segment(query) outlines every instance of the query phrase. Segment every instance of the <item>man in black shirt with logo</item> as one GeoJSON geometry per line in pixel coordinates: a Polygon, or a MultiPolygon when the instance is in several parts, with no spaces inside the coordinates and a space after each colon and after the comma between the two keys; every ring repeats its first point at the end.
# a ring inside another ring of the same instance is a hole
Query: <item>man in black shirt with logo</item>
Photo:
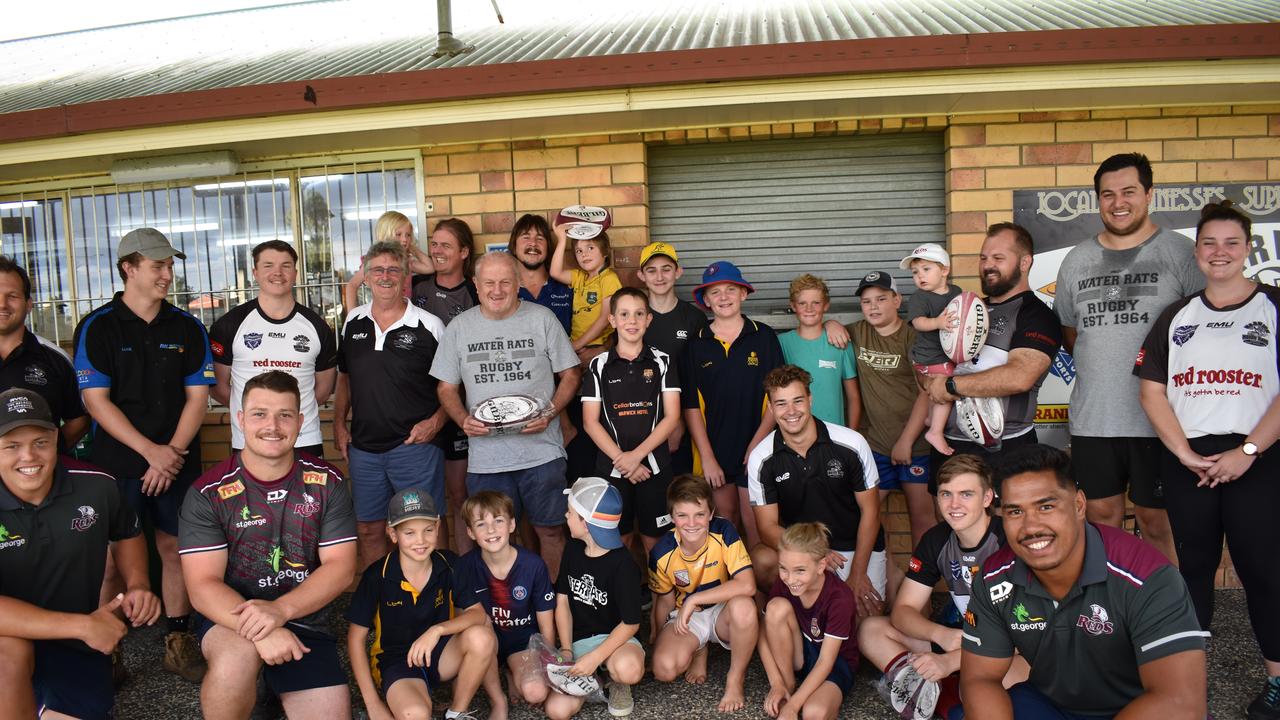
{"type": "Polygon", "coordinates": [[[0,394],[0,548],[0,695],[6,707],[4,717],[36,718],[36,706],[64,716],[95,720],[109,718],[114,701],[110,654],[128,630],[113,613],[121,609],[134,626],[154,623],[160,614],[160,601],[150,590],[147,569],[147,549],[134,513],[120,497],[114,478],[93,467],[73,460],[58,460],[58,429],[44,398],[29,390],[12,389],[0,394]],[[109,544],[127,591],[100,608],[98,598],[109,544]]]}
{"type": "MultiPolygon", "coordinates": [[[[84,404],[96,424],[90,460],[116,477],[124,497],[141,519],[148,516],[155,528],[155,546],[163,567],[161,592],[168,626],[162,667],[192,682],[200,682],[205,668],[189,630],[191,606],[183,583],[177,550],[178,514],[186,488],[201,473],[199,430],[208,409],[209,386],[216,382],[208,338],[200,321],[165,300],[175,276],[174,259],[186,259],[157,229],[141,228],[129,232],[119,242],[117,268],[124,282],[124,291],[82,319],[75,332],[75,367],[84,404]]],[[[116,585],[109,573],[107,587],[116,585]]]]}
{"type": "Polygon", "coordinates": [[[1206,646],[1186,586],[1176,568],[1154,547],[1118,529],[1086,523],[1086,498],[1072,480],[1068,455],[1046,445],[1029,445],[1007,453],[997,470],[1003,475],[1001,512],[1008,544],[985,561],[982,574],[975,579],[962,639],[961,689],[965,705],[984,720],[1011,720],[1016,717],[1158,718],[1162,720],[1203,720],[1206,716],[1206,646]],[[1031,668],[1029,680],[1007,690],[1001,685],[1016,652],[1026,659],[1031,668]]]}
{"type": "Polygon", "coordinates": [[[348,485],[333,467],[310,456],[296,455],[294,445],[302,423],[297,379],[280,371],[271,371],[247,381],[238,417],[245,437],[245,448],[209,470],[190,488],[182,507],[180,550],[191,599],[203,618],[197,630],[209,669],[201,688],[202,713],[207,720],[248,718],[254,702],[256,677],[265,662],[268,688],[280,697],[288,717],[348,718],[350,704],[346,678],[338,660],[336,640],[327,630],[331,603],[349,585],[355,569],[355,526],[348,485]]]}

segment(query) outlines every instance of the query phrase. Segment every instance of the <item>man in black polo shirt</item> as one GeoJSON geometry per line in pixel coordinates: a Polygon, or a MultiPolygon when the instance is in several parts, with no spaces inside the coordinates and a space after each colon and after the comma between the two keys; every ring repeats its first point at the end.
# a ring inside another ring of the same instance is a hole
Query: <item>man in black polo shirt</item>
{"type": "Polygon", "coordinates": [[[1086,497],[1072,482],[1069,456],[1054,448],[1038,444],[1021,447],[1006,454],[998,470],[1003,476],[1001,513],[1008,544],[985,561],[982,574],[974,580],[962,638],[961,693],[972,716],[988,720],[1053,717],[1067,720],[1117,717],[1201,720],[1206,717],[1206,633],[1200,629],[1188,592],[1177,569],[1154,547],[1120,530],[1086,522],[1086,497]],[[1031,667],[1029,680],[1005,690],[1001,683],[1017,651],[1031,667]]]}
{"type": "Polygon", "coordinates": [[[61,447],[64,452],[73,447],[88,429],[89,419],[81,402],[74,369],[68,356],[55,344],[29,331],[24,324],[32,305],[30,280],[25,270],[9,257],[0,255],[0,366],[0,391],[12,388],[25,388],[40,394],[50,406],[54,423],[61,426],[61,447]]]}
{"type": "Polygon", "coordinates": [[[189,490],[182,507],[181,558],[192,599],[201,616],[198,632],[209,669],[201,688],[202,714],[208,720],[242,720],[249,717],[255,698],[255,682],[264,663],[267,688],[280,697],[288,717],[348,719],[350,703],[345,673],[339,664],[336,641],[328,630],[332,602],[351,581],[355,567],[355,529],[349,486],[332,466],[309,455],[295,453],[294,446],[303,421],[297,379],[281,371],[269,371],[246,382],[238,419],[245,436],[245,448],[207,471],[189,490]]]}
{"type": "Polygon", "coordinates": [[[440,319],[406,300],[402,290],[402,278],[406,271],[407,253],[398,242],[376,242],[365,256],[364,276],[373,296],[371,302],[351,310],[342,331],[334,409],[334,432],[336,448],[349,462],[349,474],[354,484],[355,510],[359,540],[359,570],[387,553],[386,514],[387,503],[397,491],[411,487],[425,487],[430,491],[437,508],[446,508],[443,449],[433,442],[447,418],[437,397],[437,381],[429,374],[444,328],[440,319]],[[347,426],[348,411],[353,419],[350,431],[347,426]]]}
{"type": "MultiPolygon", "coordinates": [[[[154,527],[156,548],[162,563],[162,595],[168,624],[163,668],[198,683],[205,669],[189,630],[190,603],[185,590],[177,551],[178,515],[184,492],[201,470],[200,446],[197,436],[207,410],[209,387],[215,380],[208,338],[200,321],[165,300],[174,276],[174,258],[185,259],[157,229],[141,227],[126,234],[119,242],[117,267],[125,288],[110,301],[83,318],[75,331],[75,366],[84,404],[97,425],[90,460],[117,477],[123,496],[140,518],[149,517],[154,527]]],[[[114,587],[110,575],[106,587],[114,587]]]]}
{"type": "Polygon", "coordinates": [[[60,715],[86,719],[109,719],[114,702],[110,654],[128,630],[113,613],[120,609],[135,627],[156,622],[161,612],[159,599],[149,590],[146,547],[134,512],[121,500],[114,478],[82,462],[58,459],[58,431],[49,408],[41,396],[24,388],[0,392],[0,564],[0,689],[5,717],[36,718],[36,705],[60,715]],[[98,599],[109,543],[117,567],[126,584],[126,592],[99,608],[98,599]]]}
{"type": "Polygon", "coordinates": [[[758,582],[765,588],[770,587],[777,574],[778,548],[783,528],[798,522],[824,522],[831,533],[828,567],[854,590],[859,616],[879,615],[887,585],[885,542],[879,519],[878,470],[867,442],[858,432],[814,418],[810,409],[810,374],[794,365],[784,365],[769,372],[763,385],[778,427],[753,449],[747,463],[748,492],[762,542],[750,551],[758,582]]]}

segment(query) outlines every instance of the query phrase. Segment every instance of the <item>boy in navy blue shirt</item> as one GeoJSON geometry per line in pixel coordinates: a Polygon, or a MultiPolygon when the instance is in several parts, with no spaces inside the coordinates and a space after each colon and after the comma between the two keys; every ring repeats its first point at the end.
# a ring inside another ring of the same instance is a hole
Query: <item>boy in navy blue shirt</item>
{"type": "MultiPolygon", "coordinates": [[[[388,534],[396,549],[365,569],[348,611],[348,655],[370,720],[385,720],[432,716],[431,689],[451,679],[454,683],[452,701],[444,716],[448,720],[467,714],[472,699],[492,666],[498,642],[480,607],[454,615],[453,573],[458,557],[450,551],[436,549],[440,516],[427,488],[408,488],[397,493],[390,502],[388,512],[388,534]],[[371,627],[374,631],[373,646],[366,650],[371,627]]],[[[490,698],[494,717],[506,717],[506,699],[501,694],[490,698]]]]}
{"type": "Polygon", "coordinates": [[[548,687],[535,655],[528,651],[529,639],[540,632],[549,644],[555,641],[554,625],[555,595],[546,564],[536,552],[511,544],[511,534],[518,528],[513,501],[507,495],[493,491],[482,491],[467,498],[461,507],[461,516],[467,522],[466,533],[477,547],[459,560],[455,575],[455,597],[459,611],[479,606],[488,616],[497,634],[497,661],[485,679],[485,686],[490,695],[501,694],[499,674],[503,666],[508,670],[512,697],[537,706],[546,700],[548,687]]]}

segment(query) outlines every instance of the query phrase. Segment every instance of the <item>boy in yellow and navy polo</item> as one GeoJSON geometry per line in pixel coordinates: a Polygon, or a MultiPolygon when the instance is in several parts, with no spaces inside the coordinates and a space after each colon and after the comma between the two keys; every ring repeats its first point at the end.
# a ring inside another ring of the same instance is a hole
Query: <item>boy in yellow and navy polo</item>
{"type": "Polygon", "coordinates": [[[668,490],[668,505],[675,528],[659,540],[649,555],[649,585],[655,597],[652,626],[656,632],[653,666],[656,679],[669,683],[682,674],[694,680],[706,677],[706,645],[713,640],[731,652],[730,666],[719,708],[720,712],[735,712],[743,706],[746,668],[755,650],[758,633],[758,613],[754,604],[755,580],[748,550],[731,523],[715,515],[710,485],[688,474],[675,479],[668,490]]]}
{"type": "MultiPolygon", "coordinates": [[[[469,704],[496,658],[497,640],[483,607],[477,603],[461,614],[454,614],[453,575],[459,559],[452,551],[437,548],[440,515],[427,488],[408,488],[397,493],[388,503],[388,534],[397,548],[365,569],[348,610],[348,651],[353,673],[367,709],[377,707],[397,718],[433,716],[430,691],[442,682],[454,681],[452,700],[444,716],[447,720],[468,715],[469,704]],[[372,646],[367,644],[372,630],[372,646]]],[[[490,697],[491,707],[506,709],[505,696],[490,697]]]]}

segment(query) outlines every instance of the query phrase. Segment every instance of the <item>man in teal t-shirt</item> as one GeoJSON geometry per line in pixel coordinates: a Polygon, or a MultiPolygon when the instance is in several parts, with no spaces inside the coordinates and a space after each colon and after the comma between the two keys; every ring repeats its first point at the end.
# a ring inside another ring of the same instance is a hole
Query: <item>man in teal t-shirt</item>
{"type": "Polygon", "coordinates": [[[829,289],[824,281],[810,274],[803,274],[792,280],[790,287],[790,304],[798,320],[798,329],[778,335],[786,362],[808,371],[812,377],[812,415],[829,423],[855,428],[860,424],[861,403],[857,377],[855,353],[851,342],[842,349],[830,345],[823,325],[825,313],[829,308],[829,289]]]}

